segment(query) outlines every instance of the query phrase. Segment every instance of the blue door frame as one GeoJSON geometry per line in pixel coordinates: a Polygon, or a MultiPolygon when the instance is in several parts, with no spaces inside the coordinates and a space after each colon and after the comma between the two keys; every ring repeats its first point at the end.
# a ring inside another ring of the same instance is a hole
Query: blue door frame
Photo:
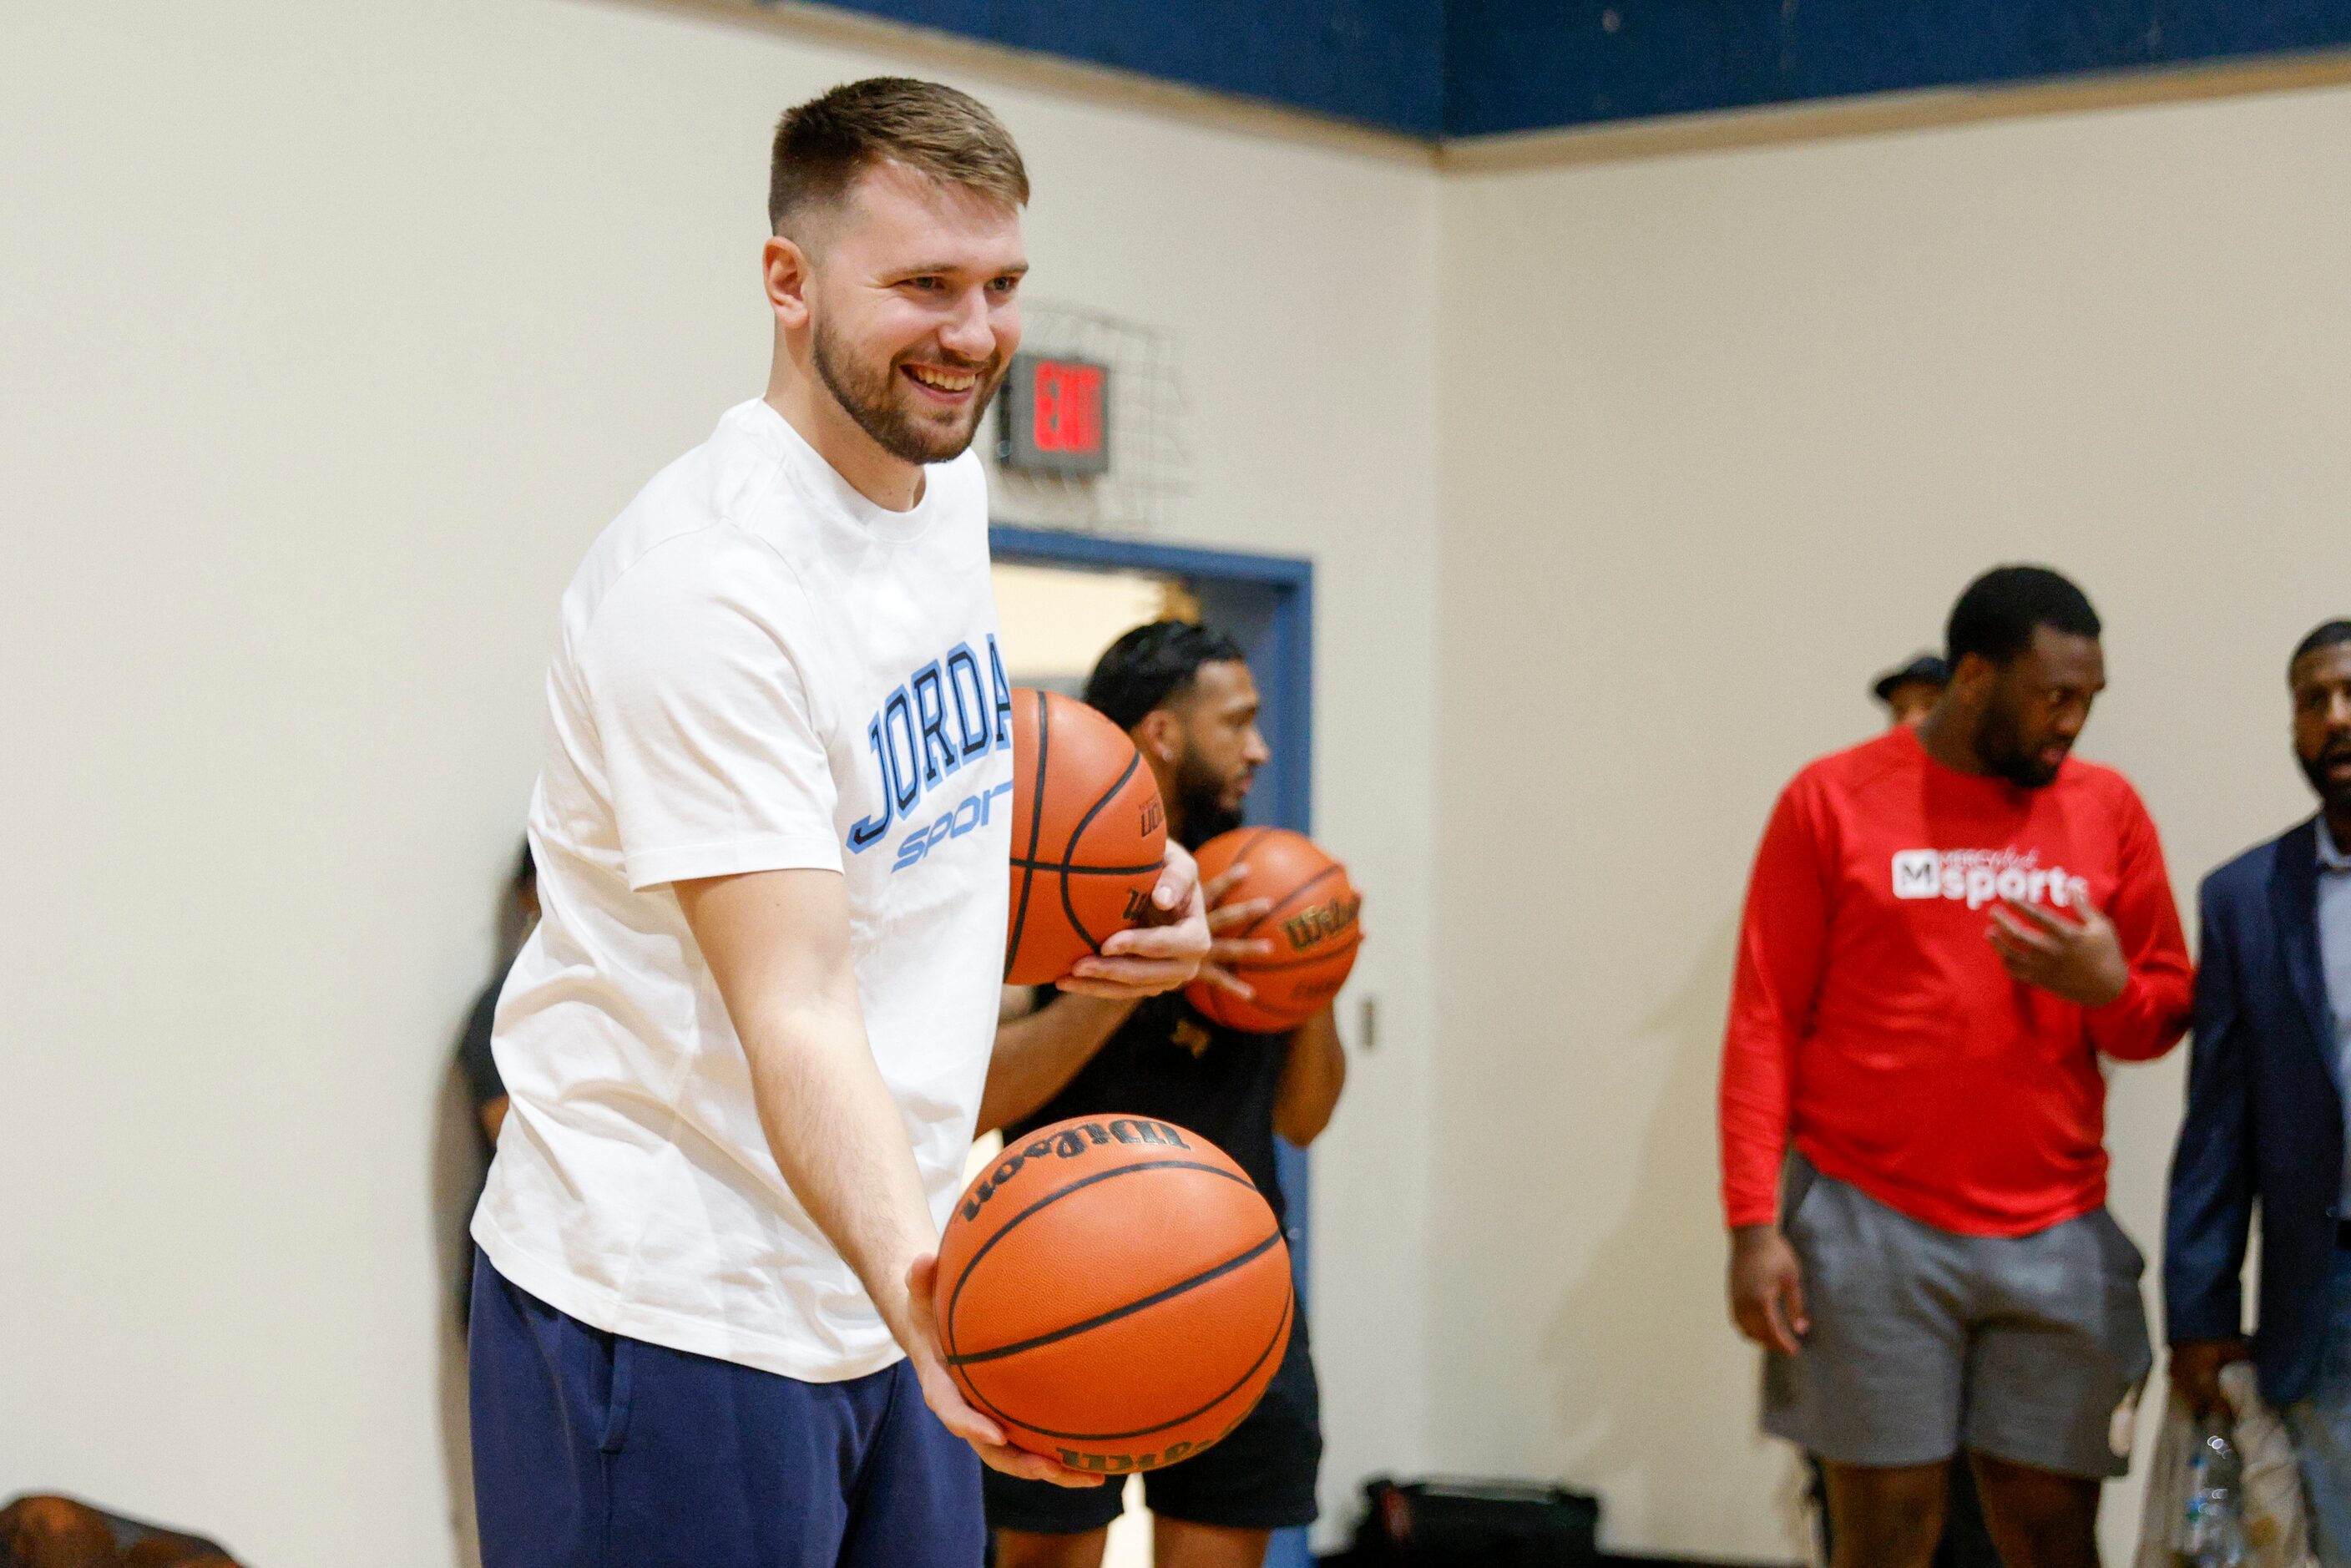
{"type": "MultiPolygon", "coordinates": [[[[1179,579],[1200,602],[1204,621],[1233,636],[1243,646],[1261,698],[1260,727],[1271,756],[1250,791],[1246,816],[1253,823],[1311,831],[1313,568],[1304,559],[1183,547],[998,524],[990,528],[991,554],[996,561],[1079,570],[1142,571],[1179,579]]],[[[1277,1140],[1277,1152],[1288,1213],[1288,1234],[1301,1312],[1308,1306],[1309,1175],[1306,1153],[1277,1140]]],[[[1306,1568],[1312,1562],[1305,1529],[1277,1531],[1266,1555],[1267,1568],[1306,1568]]]]}

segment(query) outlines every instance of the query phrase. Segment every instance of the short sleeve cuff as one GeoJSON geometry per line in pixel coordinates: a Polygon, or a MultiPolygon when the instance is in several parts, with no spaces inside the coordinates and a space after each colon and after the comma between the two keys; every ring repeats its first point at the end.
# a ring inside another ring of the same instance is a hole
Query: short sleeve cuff
{"type": "Polygon", "coordinates": [[[841,850],[830,838],[791,834],[768,834],[695,845],[659,846],[624,853],[626,876],[632,892],[682,881],[780,870],[843,871],[841,850]]]}

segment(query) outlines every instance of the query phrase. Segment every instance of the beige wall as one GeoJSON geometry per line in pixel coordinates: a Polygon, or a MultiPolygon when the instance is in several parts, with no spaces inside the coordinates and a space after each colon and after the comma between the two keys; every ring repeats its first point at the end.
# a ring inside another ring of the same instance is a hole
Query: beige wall
{"type": "MultiPolygon", "coordinates": [[[[0,465],[11,512],[0,537],[0,796],[11,888],[0,948],[0,1492],[55,1486],[215,1531],[257,1563],[427,1568],[454,1560],[440,1364],[450,1347],[434,1201],[462,1183],[465,1131],[450,1114],[444,1053],[490,956],[490,912],[534,770],[555,598],[588,541],[643,479],[763,383],[768,333],[756,284],[767,134],[779,108],[837,81],[895,65],[730,26],[579,0],[422,0],[400,5],[130,3],[1,11],[0,282],[0,465]]],[[[1322,831],[1374,891],[1378,933],[1359,970],[1386,1024],[1320,1158],[1318,1337],[1330,1392],[1334,1498],[1368,1465],[1422,1463],[1422,1111],[1429,1041],[1436,185],[1428,171],[973,82],[1020,135],[1039,187],[1029,229],[1040,297],[1138,319],[1176,338],[1197,479],[1171,535],[1318,559],[1322,831]]]]}
{"type": "MultiPolygon", "coordinates": [[[[2299,630],[2351,601],[2342,519],[2351,490],[2351,94],[2269,98],[1552,172],[1457,175],[966,78],[1008,118],[1032,162],[1037,294],[1172,332],[1189,392],[1194,486],[1163,536],[1318,560],[1318,828],[1372,893],[1358,994],[1379,998],[1384,1026],[1317,1157],[1316,1315],[1334,1511],[1372,1468],[1552,1474],[1606,1492],[1615,1543],[1771,1556],[1791,1549],[1783,1456],[1751,1437],[1751,1364],[1721,1321],[1711,1123],[1714,1058],[1740,880],[1771,791],[1802,759],[1870,731],[1866,674],[1932,638],[1958,584],[1993,559],[2038,556],[2079,572],[2108,616],[2115,684],[2085,747],[2140,781],[2181,882],[2300,811],[2277,666],[2299,630]]],[[[15,894],[0,931],[0,1491],[56,1485],[219,1531],[257,1562],[425,1567],[452,1561],[463,1460],[444,1399],[446,1231],[467,1152],[444,1051],[489,955],[491,900],[530,783],[553,600],[588,539],[645,476],[760,382],[766,333],[753,279],[765,131],[780,105],[894,60],[589,0],[423,0],[404,6],[129,4],[2,12],[0,391],[10,527],[0,530],[0,796],[15,894]]],[[[2117,1077],[2118,1207],[2151,1239],[2178,1088],[2173,1064],[2117,1077]]]]}
{"type": "MultiPolygon", "coordinates": [[[[2019,122],[1784,149],[1449,180],[1445,197],[1437,1010],[1442,1021],[1433,1140],[1432,1443],[1447,1466],[1561,1473],[1608,1493],[1611,1538],[1628,1545],[1762,1555],[1790,1549],[1783,1454],[1752,1437],[1752,1362],[1722,1321],[1711,1100],[1732,933],[1748,857],[1775,789],[1802,760],[1871,732],[1867,675],[1937,638],[1948,602],[1973,571],[2004,559],[2043,559],[2078,574],[2106,617],[2112,684],[2083,747],[2136,779],[2161,825],[2183,898],[2205,869],[2308,810],[2286,750],[2283,659],[2310,623],[2351,606],[2351,92],[2335,92],[2019,122]]],[[[2114,1075],[2116,1207],[2151,1251],[2179,1092],[2178,1062],[2114,1075]]],[[[2109,1497],[2108,1550],[2127,1540],[2137,1490],[2109,1497]]]]}

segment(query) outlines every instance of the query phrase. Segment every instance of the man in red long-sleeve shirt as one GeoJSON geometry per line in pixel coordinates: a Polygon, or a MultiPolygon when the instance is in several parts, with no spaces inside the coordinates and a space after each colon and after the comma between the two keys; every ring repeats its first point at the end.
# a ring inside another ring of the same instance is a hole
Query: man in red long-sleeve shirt
{"type": "Polygon", "coordinates": [[[1824,1460],[1837,1568],[1924,1568],[1939,1533],[1950,1457],[1970,1454],[1994,1541],[2011,1568],[2093,1565],[2099,1482],[2125,1469],[2139,1388],[2151,1363],[2135,1248],[2106,1212],[2102,1056],[2132,1061],[2158,1057],[2184,1032],[2193,979],[2157,834],[2128,782],[2069,753],[2105,681],[2098,617],[2075,585],[2042,567],[2001,567],[1969,586],[1948,628],[1951,685],[1926,721],[1809,765],[1780,797],[1750,881],[1724,1051],[1720,1119],[1733,1318],[1767,1352],[1764,1426],[1824,1460]]]}

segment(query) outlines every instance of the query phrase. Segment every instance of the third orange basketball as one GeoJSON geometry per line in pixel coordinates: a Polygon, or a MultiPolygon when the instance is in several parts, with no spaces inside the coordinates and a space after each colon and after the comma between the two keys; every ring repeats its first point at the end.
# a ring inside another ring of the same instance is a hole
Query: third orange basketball
{"type": "Polygon", "coordinates": [[[1196,852],[1201,883],[1207,886],[1238,864],[1247,868],[1240,880],[1219,895],[1219,906],[1264,898],[1272,906],[1246,927],[1219,936],[1270,939],[1271,953],[1228,966],[1256,993],[1246,999],[1206,979],[1196,981],[1185,993],[1195,1008],[1218,1023],[1248,1032],[1284,1032],[1303,1023],[1335,998],[1352,969],[1361,941],[1361,900],[1343,866],[1302,834],[1279,828],[1243,828],[1219,835],[1196,852]]]}

